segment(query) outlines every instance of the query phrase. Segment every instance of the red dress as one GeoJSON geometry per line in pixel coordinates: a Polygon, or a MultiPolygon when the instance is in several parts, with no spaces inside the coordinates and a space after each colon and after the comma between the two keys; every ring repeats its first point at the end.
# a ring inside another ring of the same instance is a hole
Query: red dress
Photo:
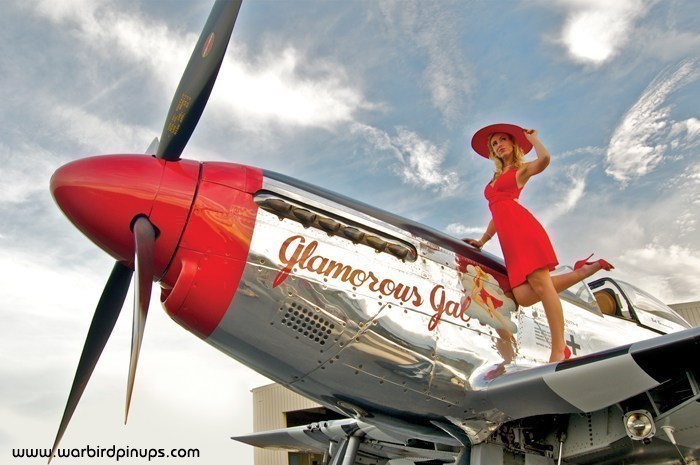
{"type": "Polygon", "coordinates": [[[517,169],[512,169],[502,174],[496,181],[487,185],[484,192],[487,199],[503,254],[511,288],[515,287],[526,282],[527,276],[537,269],[547,268],[551,271],[557,266],[558,260],[546,231],[533,215],[517,201],[523,188],[518,188],[516,180],[517,169]]]}

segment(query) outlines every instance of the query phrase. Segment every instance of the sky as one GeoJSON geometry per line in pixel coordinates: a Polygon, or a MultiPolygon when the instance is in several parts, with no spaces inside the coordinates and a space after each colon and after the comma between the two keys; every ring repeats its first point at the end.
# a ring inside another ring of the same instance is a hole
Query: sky
{"type": "MultiPolygon", "coordinates": [[[[490,219],[483,192],[494,167],[469,149],[471,134],[484,125],[503,121],[537,129],[553,160],[545,172],[529,181],[520,201],[540,219],[550,234],[561,263],[569,265],[593,252],[616,265],[610,276],[632,283],[670,304],[700,299],[700,9],[694,0],[360,1],[244,0],[217,83],[183,158],[237,162],[287,174],[461,237],[480,237],[490,219]]],[[[50,175],[65,162],[95,154],[143,153],[162,128],[172,95],[211,7],[211,1],[141,0],[3,0],[0,22],[0,419],[0,462],[45,463],[43,459],[12,459],[12,448],[51,448],[90,321],[113,260],[73,228],[54,204],[48,189],[50,175]]],[[[128,426],[122,424],[131,332],[131,295],[62,442],[62,447],[199,448],[201,456],[194,464],[252,463],[253,449],[228,439],[252,431],[252,389],[268,381],[194,337],[167,317],[154,294],[142,349],[128,426]]],[[[123,459],[120,463],[183,463],[174,459],[123,459]]],[[[114,459],[86,459],[73,463],[114,464],[114,459]]],[[[497,241],[491,241],[484,249],[500,256],[497,241]]]]}

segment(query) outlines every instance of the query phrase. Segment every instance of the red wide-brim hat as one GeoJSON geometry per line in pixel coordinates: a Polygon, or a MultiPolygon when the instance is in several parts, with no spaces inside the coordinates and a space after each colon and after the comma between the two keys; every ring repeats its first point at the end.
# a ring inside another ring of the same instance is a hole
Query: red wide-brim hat
{"type": "Polygon", "coordinates": [[[472,138],[471,143],[473,149],[480,155],[486,158],[490,158],[490,153],[488,145],[488,140],[492,133],[506,133],[511,135],[522,150],[525,155],[533,148],[532,144],[528,141],[522,128],[516,125],[501,123],[487,126],[477,131],[472,138]]]}

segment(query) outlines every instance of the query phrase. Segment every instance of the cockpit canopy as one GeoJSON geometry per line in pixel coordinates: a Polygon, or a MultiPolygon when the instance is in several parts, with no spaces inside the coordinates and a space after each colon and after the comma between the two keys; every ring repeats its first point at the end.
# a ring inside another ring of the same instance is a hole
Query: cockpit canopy
{"type": "Polygon", "coordinates": [[[594,292],[599,303],[607,301],[611,302],[611,309],[602,309],[602,313],[635,320],[641,325],[665,333],[670,333],[692,327],[689,323],[668,306],[648,293],[626,282],[609,278],[603,278],[590,283],[590,287],[594,292]],[[601,300],[600,297],[607,297],[601,300]]]}

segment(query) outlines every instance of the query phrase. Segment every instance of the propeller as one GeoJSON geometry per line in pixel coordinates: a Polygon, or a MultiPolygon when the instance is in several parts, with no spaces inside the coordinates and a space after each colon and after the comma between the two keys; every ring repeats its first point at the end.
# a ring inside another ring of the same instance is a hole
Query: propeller
{"type": "MultiPolygon", "coordinates": [[[[160,140],[155,139],[146,152],[167,161],[177,161],[193,132],[204,109],[219,71],[241,4],[241,0],[216,0],[179,84],[169,110],[160,140]]],[[[50,463],[113,329],[126,297],[134,271],[118,261],[114,266],[95,311],[88,333],[64,412],[49,459],[50,463]]],[[[134,267],[136,271],[131,353],[127,388],[125,420],[128,416],[140,350],[149,304],[154,273],[154,251],[157,229],[146,216],[139,216],[134,220],[132,227],[134,238],[134,267]]]]}
{"type": "Polygon", "coordinates": [[[171,161],[178,160],[197,124],[207,102],[220,68],[241,4],[241,0],[217,0],[214,5],[185,70],[172,101],[162,133],[156,156],[171,161]]]}
{"type": "MultiPolygon", "coordinates": [[[[49,459],[50,463],[103,350],[111,334],[124,303],[134,271],[118,262],[114,266],[98,304],[89,330],[64,413],[49,459]]],[[[151,293],[154,270],[154,247],[156,235],[156,229],[144,215],[136,219],[133,226],[135,249],[136,288],[134,295],[134,311],[131,355],[127,393],[126,414],[127,418],[132,393],[136,369],[151,293]]]]}
{"type": "Polygon", "coordinates": [[[131,352],[126,402],[125,419],[125,424],[128,416],[135,378],[135,374],[151,295],[152,283],[154,272],[154,246],[156,233],[154,227],[147,218],[142,216],[137,219],[133,226],[136,253],[135,260],[136,280],[137,284],[134,295],[134,303],[131,352]]]}
{"type": "Polygon", "coordinates": [[[96,308],[86,339],[65,409],[51,453],[49,463],[53,457],[63,435],[103,350],[111,334],[126,297],[133,271],[117,262],[114,266],[96,308]]]}

